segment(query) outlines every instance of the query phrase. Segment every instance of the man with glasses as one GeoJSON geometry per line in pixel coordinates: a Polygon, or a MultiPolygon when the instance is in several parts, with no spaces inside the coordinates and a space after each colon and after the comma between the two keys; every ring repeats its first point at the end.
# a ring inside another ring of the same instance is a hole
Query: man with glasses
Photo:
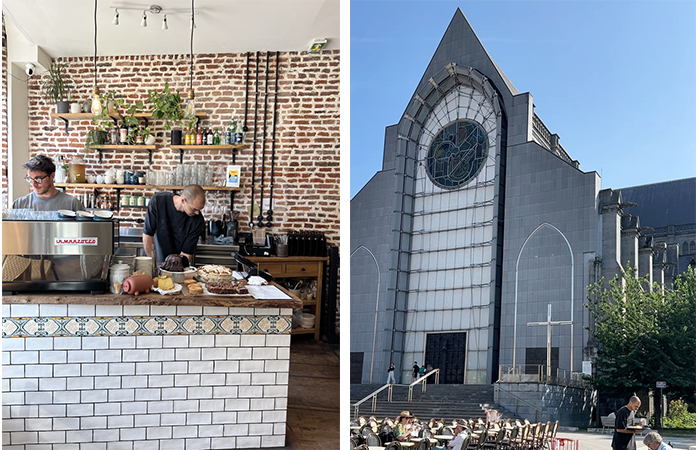
{"type": "MultiPolygon", "coordinates": [[[[152,257],[152,246],[155,246],[157,261],[162,262],[170,255],[179,255],[190,260],[197,249],[198,237],[204,234],[205,222],[201,212],[205,205],[205,193],[199,185],[189,185],[184,188],[181,195],[176,195],[170,192],[159,192],[152,197],[147,210],[142,237],[146,255],[152,257]]],[[[187,261],[182,260],[184,267],[188,266],[187,261]]]]}
{"type": "Polygon", "coordinates": [[[44,155],[37,155],[29,161],[23,164],[23,168],[27,170],[27,175],[23,178],[33,187],[33,192],[15,200],[12,206],[13,209],[30,209],[36,211],[56,211],[62,209],[76,211],[85,209],[80,201],[73,197],[57,189],[54,184],[55,172],[55,165],[51,159],[44,155]]]}

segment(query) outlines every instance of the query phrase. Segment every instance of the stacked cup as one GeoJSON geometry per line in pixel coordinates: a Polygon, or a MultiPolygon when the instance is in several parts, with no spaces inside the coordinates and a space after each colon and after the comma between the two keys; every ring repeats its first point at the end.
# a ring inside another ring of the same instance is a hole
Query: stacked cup
{"type": "Polygon", "coordinates": [[[141,271],[148,276],[152,277],[152,257],[141,257],[135,257],[135,271],[141,271]]]}

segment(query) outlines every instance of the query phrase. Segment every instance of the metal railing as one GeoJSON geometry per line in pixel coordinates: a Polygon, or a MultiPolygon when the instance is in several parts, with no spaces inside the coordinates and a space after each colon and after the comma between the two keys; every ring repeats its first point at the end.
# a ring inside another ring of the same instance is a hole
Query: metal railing
{"type": "Polygon", "coordinates": [[[532,409],[534,412],[534,422],[538,422],[543,419],[544,412],[536,406],[511,393],[501,388],[498,383],[494,383],[494,400],[495,404],[500,405],[504,408],[509,410],[510,408],[509,403],[500,401],[504,395],[510,397],[515,401],[513,414],[517,417],[519,417],[520,404],[522,404],[526,407],[532,409]]]}
{"type": "Polygon", "coordinates": [[[548,371],[546,365],[519,365],[513,366],[509,365],[500,365],[498,380],[502,382],[527,383],[547,384],[583,388],[591,387],[589,381],[584,378],[585,374],[578,372],[571,372],[568,370],[558,368],[552,371],[548,371]]]}
{"type": "Polygon", "coordinates": [[[377,395],[384,390],[388,389],[387,397],[387,401],[390,402],[392,401],[393,388],[393,384],[386,384],[365,397],[353,405],[354,409],[354,419],[357,419],[359,416],[359,406],[368,400],[372,399],[372,407],[371,411],[373,412],[376,410],[377,402],[377,395]]]}
{"type": "Polygon", "coordinates": [[[409,385],[408,398],[408,402],[412,402],[413,390],[414,386],[420,383],[422,388],[422,393],[426,392],[427,388],[427,379],[432,376],[433,376],[435,380],[435,384],[439,384],[440,369],[433,369],[414,381],[409,385]]]}

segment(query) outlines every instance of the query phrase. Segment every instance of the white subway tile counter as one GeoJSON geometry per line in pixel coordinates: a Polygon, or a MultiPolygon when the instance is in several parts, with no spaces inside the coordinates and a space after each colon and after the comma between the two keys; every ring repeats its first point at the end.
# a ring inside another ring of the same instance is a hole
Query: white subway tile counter
{"type": "Polygon", "coordinates": [[[34,296],[3,297],[3,445],[21,448],[41,444],[41,449],[88,448],[149,448],[187,450],[197,448],[265,448],[285,445],[292,308],[301,303],[295,299],[284,303],[261,301],[257,309],[250,301],[238,302],[240,306],[228,306],[216,299],[213,303],[168,300],[164,305],[159,297],[151,305],[142,297],[129,301],[125,295],[105,303],[102,297],[83,296],[65,305],[67,299],[42,295],[43,304],[34,296]]]}

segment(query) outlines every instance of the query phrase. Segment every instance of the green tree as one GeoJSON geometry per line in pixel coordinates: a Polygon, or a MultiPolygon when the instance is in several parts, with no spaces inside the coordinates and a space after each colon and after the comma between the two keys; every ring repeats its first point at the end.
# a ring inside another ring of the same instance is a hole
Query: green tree
{"type": "Polygon", "coordinates": [[[623,277],[615,277],[606,288],[603,284],[603,280],[589,287],[590,299],[587,306],[594,319],[594,327],[589,330],[599,344],[596,366],[595,386],[599,388],[609,388],[621,393],[654,388],[657,380],[667,382],[671,396],[692,396],[696,390],[696,273],[692,267],[677,279],[672,289],[663,291],[656,283],[652,292],[644,290],[647,278],[636,278],[634,269],[630,267],[623,272],[623,277]]]}

